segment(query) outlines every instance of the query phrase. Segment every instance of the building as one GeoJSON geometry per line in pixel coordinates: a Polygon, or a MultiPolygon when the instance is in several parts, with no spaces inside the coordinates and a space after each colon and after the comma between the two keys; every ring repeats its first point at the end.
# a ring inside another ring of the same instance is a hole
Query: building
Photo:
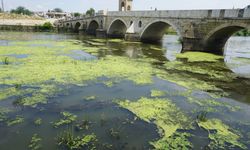
{"type": "Polygon", "coordinates": [[[132,6],[133,0],[119,0],[119,11],[131,11],[132,10],[132,6]]]}
{"type": "Polygon", "coordinates": [[[72,16],[72,14],[70,13],[64,12],[60,12],[50,11],[50,10],[46,12],[35,12],[35,16],[36,15],[43,18],[50,19],[60,19],[71,18],[72,16]]]}

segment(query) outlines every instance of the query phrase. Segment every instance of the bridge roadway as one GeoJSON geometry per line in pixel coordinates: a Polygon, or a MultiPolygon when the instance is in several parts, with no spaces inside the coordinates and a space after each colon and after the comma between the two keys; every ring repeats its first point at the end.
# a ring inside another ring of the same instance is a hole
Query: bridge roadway
{"type": "Polygon", "coordinates": [[[226,41],[236,32],[243,29],[250,29],[250,9],[223,9],[219,10],[177,10],[155,11],[115,11],[107,12],[101,11],[93,16],[86,16],[82,18],[75,18],[68,20],[60,20],[57,25],[59,29],[75,32],[86,32],[89,34],[95,35],[99,37],[106,37],[125,38],[125,40],[148,42],[153,42],[161,40],[167,28],[171,27],[176,30],[181,39],[183,50],[181,51],[203,51],[223,55],[226,41]]]}

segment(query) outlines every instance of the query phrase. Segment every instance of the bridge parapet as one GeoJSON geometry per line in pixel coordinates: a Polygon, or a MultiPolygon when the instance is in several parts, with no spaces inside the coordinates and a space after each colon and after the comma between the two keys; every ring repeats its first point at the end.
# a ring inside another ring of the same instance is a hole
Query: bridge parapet
{"type": "Polygon", "coordinates": [[[183,19],[192,18],[196,19],[195,18],[199,19],[204,18],[250,18],[250,9],[219,9],[215,10],[174,10],[150,11],[129,11],[125,12],[115,11],[111,11],[107,12],[107,16],[132,17],[149,17],[168,18],[185,18],[183,19]]]}

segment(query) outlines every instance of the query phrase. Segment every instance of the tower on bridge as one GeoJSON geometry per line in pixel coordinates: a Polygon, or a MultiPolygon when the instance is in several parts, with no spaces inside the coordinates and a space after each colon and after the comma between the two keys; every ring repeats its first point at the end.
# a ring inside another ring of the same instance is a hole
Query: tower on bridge
{"type": "Polygon", "coordinates": [[[132,10],[132,4],[133,0],[119,0],[119,11],[128,11],[132,10]]]}

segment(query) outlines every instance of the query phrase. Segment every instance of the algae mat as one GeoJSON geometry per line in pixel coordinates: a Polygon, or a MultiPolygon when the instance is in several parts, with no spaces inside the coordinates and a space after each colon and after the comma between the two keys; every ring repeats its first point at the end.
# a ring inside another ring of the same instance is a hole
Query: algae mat
{"type": "Polygon", "coordinates": [[[164,56],[164,47],[147,44],[131,43],[118,39],[97,39],[75,35],[32,34],[8,33],[6,37],[0,34],[0,39],[6,40],[0,43],[0,131],[4,136],[0,137],[0,149],[62,149],[196,149],[200,148],[221,149],[249,149],[250,118],[248,105],[233,97],[234,89],[244,85],[246,91],[250,87],[247,79],[241,79],[224,65],[222,57],[211,54],[192,52],[177,55],[175,61],[169,62],[164,56]]]}

